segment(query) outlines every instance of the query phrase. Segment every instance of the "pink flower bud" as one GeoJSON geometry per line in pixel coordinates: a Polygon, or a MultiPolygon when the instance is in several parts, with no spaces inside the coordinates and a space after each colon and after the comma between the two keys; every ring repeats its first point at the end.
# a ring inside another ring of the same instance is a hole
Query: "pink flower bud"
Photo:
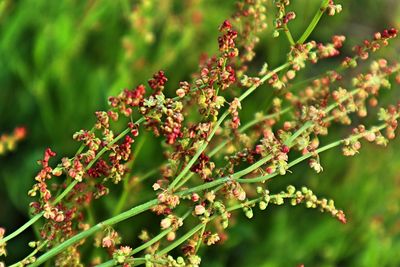
{"type": "Polygon", "coordinates": [[[198,194],[197,193],[193,193],[191,197],[191,199],[193,202],[197,202],[199,199],[200,198],[198,194]]]}
{"type": "Polygon", "coordinates": [[[110,236],[107,236],[103,238],[102,241],[102,247],[108,248],[112,246],[113,245],[113,241],[111,240],[110,236]]]}
{"type": "Polygon", "coordinates": [[[197,215],[201,215],[205,213],[205,207],[202,205],[196,205],[195,210],[195,214],[197,215]]]}

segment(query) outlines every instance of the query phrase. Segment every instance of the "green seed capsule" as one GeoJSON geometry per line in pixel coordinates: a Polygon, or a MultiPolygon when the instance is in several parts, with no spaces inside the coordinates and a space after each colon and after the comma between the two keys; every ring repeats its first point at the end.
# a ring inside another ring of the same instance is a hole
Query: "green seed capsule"
{"type": "Polygon", "coordinates": [[[261,201],[259,204],[260,211],[261,210],[265,210],[267,208],[268,204],[267,202],[261,201]]]}
{"type": "Polygon", "coordinates": [[[253,213],[252,208],[251,210],[250,208],[245,211],[245,216],[249,219],[251,219],[253,217],[253,213]]]}

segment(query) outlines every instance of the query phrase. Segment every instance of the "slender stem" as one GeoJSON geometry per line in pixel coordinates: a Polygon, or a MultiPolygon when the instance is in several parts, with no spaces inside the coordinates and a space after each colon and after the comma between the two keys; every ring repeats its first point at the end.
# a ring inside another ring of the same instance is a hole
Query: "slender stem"
{"type": "Polygon", "coordinates": [[[196,255],[198,251],[201,246],[203,240],[203,236],[207,225],[208,224],[204,223],[199,235],[199,239],[197,244],[196,246],[195,253],[196,255]]]}
{"type": "Polygon", "coordinates": [[[302,35],[297,42],[299,44],[303,44],[311,34],[317,25],[322,16],[326,10],[327,6],[328,8],[329,2],[331,0],[323,0],[318,11],[317,12],[314,16],[312,20],[302,35]]]}
{"type": "MultiPolygon", "coordinates": [[[[107,146],[103,147],[100,151],[90,163],[86,166],[85,170],[86,170],[90,169],[97,160],[106,152],[110,149],[110,147],[122,138],[127,134],[130,132],[130,128],[127,128],[122,132],[115,138],[109,143],[108,142],[107,146]]],[[[140,123],[142,121],[144,121],[140,119],[140,123]]],[[[139,124],[138,122],[135,123],[139,124]]]]}
{"type": "MultiPolygon", "coordinates": [[[[174,188],[186,174],[190,169],[195,162],[196,162],[198,158],[202,153],[204,151],[208,144],[208,138],[205,142],[204,140],[203,143],[199,148],[195,154],[188,163],[185,167],[173,181],[170,185],[168,189],[171,190],[175,189],[174,188]]],[[[221,118],[225,117],[227,116],[221,116],[221,118]]]]}
{"type": "Polygon", "coordinates": [[[79,183],[77,182],[79,181],[75,180],[71,182],[61,194],[57,196],[53,203],[53,205],[55,205],[59,203],[75,186],[75,185],[79,183]]]}
{"type": "Polygon", "coordinates": [[[296,44],[290,31],[287,25],[285,23],[284,27],[284,31],[289,42],[291,46],[294,46],[296,44]]]}
{"type": "MultiPolygon", "coordinates": [[[[123,209],[128,197],[131,192],[130,191],[130,181],[128,173],[124,176],[123,183],[123,191],[121,197],[120,197],[115,209],[114,208],[113,214],[114,216],[120,213],[123,209]]],[[[127,169],[132,169],[136,159],[141,150],[142,149],[145,142],[145,135],[140,141],[134,151],[134,154],[132,159],[128,165],[127,169]]]]}
{"type": "MultiPolygon", "coordinates": [[[[39,246],[26,257],[21,261],[26,261],[33,257],[37,253],[45,246],[47,245],[48,241],[47,239],[46,241],[42,242],[39,246]]],[[[9,267],[16,267],[20,266],[19,263],[15,263],[17,264],[10,265],[9,267]]]]}
{"type": "Polygon", "coordinates": [[[244,92],[238,99],[241,101],[243,100],[255,90],[262,84],[270,78],[275,74],[285,69],[290,66],[290,63],[286,63],[282,65],[273,70],[262,78],[260,80],[258,84],[256,85],[254,85],[244,92]]]}
{"type": "Polygon", "coordinates": [[[305,131],[310,128],[313,124],[311,121],[308,121],[291,136],[285,141],[285,145],[291,146],[294,140],[299,136],[305,131]]]}
{"type": "Polygon", "coordinates": [[[199,224],[193,228],[188,232],[171,244],[159,252],[158,251],[157,255],[161,256],[167,253],[175,248],[180,245],[187,240],[193,235],[200,230],[201,230],[204,224],[202,223],[199,224]]]}
{"type": "Polygon", "coordinates": [[[0,240],[0,245],[5,243],[13,238],[17,236],[21,233],[28,228],[38,220],[41,218],[44,212],[43,212],[41,213],[40,213],[31,218],[31,219],[19,228],[17,230],[10,234],[0,240]]]}

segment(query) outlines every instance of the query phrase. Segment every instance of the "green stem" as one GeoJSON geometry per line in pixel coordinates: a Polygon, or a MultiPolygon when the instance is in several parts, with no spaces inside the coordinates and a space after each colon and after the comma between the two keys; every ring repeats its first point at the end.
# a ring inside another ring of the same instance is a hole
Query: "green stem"
{"type": "Polygon", "coordinates": [[[294,140],[304,132],[310,128],[313,124],[312,122],[308,121],[304,124],[304,125],[297,130],[291,137],[286,140],[284,144],[288,146],[291,146],[294,140]]]}
{"type": "Polygon", "coordinates": [[[290,31],[287,25],[285,23],[284,27],[284,31],[289,42],[291,46],[294,46],[296,44],[290,31]]]}
{"type": "Polygon", "coordinates": [[[302,35],[297,42],[299,44],[303,44],[311,34],[317,25],[322,16],[326,10],[329,4],[329,0],[323,0],[318,11],[317,12],[314,16],[312,20],[302,35]]]}
{"type": "Polygon", "coordinates": [[[198,251],[201,246],[203,240],[203,236],[207,225],[208,224],[204,223],[199,235],[199,239],[197,244],[196,246],[195,253],[196,255],[198,251]]]}
{"type": "Polygon", "coordinates": [[[0,246],[13,238],[17,236],[21,233],[28,228],[38,220],[41,218],[44,213],[45,212],[41,212],[33,217],[27,222],[15,231],[0,240],[0,246]]]}
{"type": "Polygon", "coordinates": [[[238,98],[240,102],[241,101],[242,101],[261,85],[275,74],[285,69],[290,66],[290,63],[286,63],[282,65],[273,70],[262,78],[260,80],[258,84],[256,85],[254,85],[247,90],[238,98]]]}
{"type": "Polygon", "coordinates": [[[187,240],[193,235],[200,230],[201,230],[204,224],[202,223],[199,224],[193,228],[188,232],[181,237],[165,248],[159,252],[158,251],[157,255],[161,256],[167,253],[175,248],[180,245],[187,240]]]}
{"type": "MultiPolygon", "coordinates": [[[[21,261],[26,261],[28,260],[39,252],[43,247],[47,245],[48,241],[47,239],[46,241],[42,242],[39,246],[26,257],[21,261]]],[[[20,266],[19,263],[15,263],[17,264],[10,265],[9,267],[18,267],[20,266]]]]}
{"type": "MultiPolygon", "coordinates": [[[[129,195],[130,193],[131,195],[130,188],[130,183],[129,174],[127,173],[124,178],[123,181],[123,189],[122,194],[112,214],[115,216],[120,213],[123,209],[129,195]]],[[[128,167],[126,168],[131,169],[132,169],[135,161],[143,146],[144,145],[145,137],[143,137],[140,141],[135,150],[134,153],[133,157],[128,167]]]]}

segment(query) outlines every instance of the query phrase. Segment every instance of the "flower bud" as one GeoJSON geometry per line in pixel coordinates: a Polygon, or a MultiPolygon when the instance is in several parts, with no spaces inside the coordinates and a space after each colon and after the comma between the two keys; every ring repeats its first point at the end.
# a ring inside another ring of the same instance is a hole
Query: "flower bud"
{"type": "Polygon", "coordinates": [[[259,206],[260,210],[265,210],[267,207],[268,205],[269,204],[263,201],[260,201],[259,206]]]}
{"type": "Polygon", "coordinates": [[[195,209],[194,211],[196,215],[201,215],[205,213],[205,211],[206,211],[204,206],[202,205],[197,205],[196,204],[195,209]]]}
{"type": "Polygon", "coordinates": [[[163,219],[162,219],[160,223],[162,229],[166,229],[169,228],[172,224],[172,222],[171,218],[167,217],[163,219]]]}
{"type": "Polygon", "coordinates": [[[253,212],[251,208],[247,208],[246,210],[245,208],[245,216],[249,219],[251,219],[253,216],[253,212]]]}

